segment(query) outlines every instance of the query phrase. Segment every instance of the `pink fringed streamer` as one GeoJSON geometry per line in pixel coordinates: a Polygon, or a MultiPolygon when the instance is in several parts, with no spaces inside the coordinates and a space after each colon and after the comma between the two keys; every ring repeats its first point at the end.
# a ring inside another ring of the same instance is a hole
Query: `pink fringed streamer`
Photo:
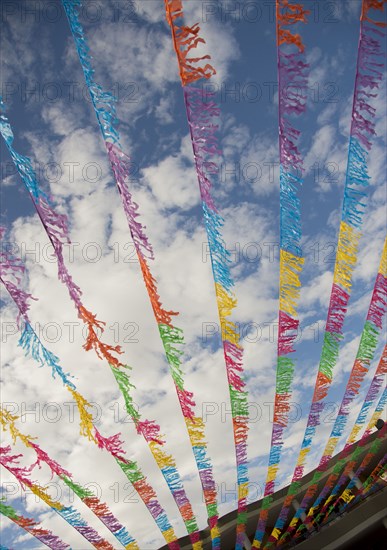
{"type": "Polygon", "coordinates": [[[380,329],[382,329],[382,321],[387,303],[387,279],[382,273],[378,273],[368,314],[367,320],[372,322],[380,329]]]}
{"type": "Polygon", "coordinates": [[[333,334],[337,334],[341,333],[344,321],[348,306],[349,299],[350,297],[348,293],[344,291],[341,287],[334,283],[332,287],[330,302],[327,318],[326,331],[333,334]]]}
{"type": "Polygon", "coordinates": [[[299,320],[291,317],[286,313],[281,311],[279,313],[279,323],[278,346],[278,355],[286,355],[295,351],[293,347],[293,344],[297,336],[297,332],[291,335],[285,334],[289,331],[298,331],[299,325],[299,320]]]}

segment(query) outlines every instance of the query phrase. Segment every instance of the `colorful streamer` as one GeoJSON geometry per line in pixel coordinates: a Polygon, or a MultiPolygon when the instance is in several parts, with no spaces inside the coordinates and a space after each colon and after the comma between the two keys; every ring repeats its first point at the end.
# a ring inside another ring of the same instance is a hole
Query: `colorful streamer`
{"type": "Polygon", "coordinates": [[[291,31],[288,27],[299,22],[306,23],[309,12],[299,3],[292,3],[287,0],[276,0],[276,13],[279,99],[279,139],[280,161],[280,257],[278,353],[276,376],[276,389],[274,407],[274,416],[268,469],[263,499],[253,543],[253,548],[260,548],[262,544],[280,462],[283,444],[283,435],[287,426],[295,364],[295,360],[290,356],[295,350],[293,346],[299,326],[297,307],[301,287],[300,275],[304,261],[300,245],[301,237],[301,220],[299,190],[303,182],[303,161],[297,143],[300,132],[291,125],[289,116],[303,114],[306,108],[306,94],[308,67],[304,59],[304,46],[301,36],[291,31]]]}
{"type": "MultiPolygon", "coordinates": [[[[382,9],[382,2],[371,0],[363,0],[361,19],[359,49],[358,54],[347,167],[342,213],[332,288],[323,345],[312,403],[302,444],[291,484],[292,491],[297,492],[297,483],[303,477],[306,458],[310,451],[313,440],[324,406],[324,401],[333,379],[333,373],[338,357],[343,325],[351,292],[352,274],[357,261],[358,246],[365,208],[369,181],[367,162],[372,143],[371,139],[375,133],[375,110],[369,103],[370,98],[375,98],[383,76],[381,68],[380,58],[383,54],[380,38],[383,34],[368,16],[369,10],[375,7],[382,9]]],[[[283,542],[290,537],[296,528],[299,520],[305,510],[300,506],[287,531],[279,540],[283,542]]]]}
{"type": "Polygon", "coordinates": [[[6,447],[0,447],[0,464],[16,477],[22,487],[26,486],[37,496],[49,506],[54,511],[59,515],[72,527],[77,531],[93,546],[98,550],[114,550],[113,546],[104,539],[91,527],[87,523],[73,506],[64,506],[58,501],[52,500],[45,489],[39,485],[31,481],[29,478],[32,467],[28,468],[22,468],[18,466],[18,459],[24,455],[11,455],[11,446],[6,447]]]}
{"type": "MultiPolygon", "coordinates": [[[[386,403],[387,397],[387,390],[385,390],[363,435],[356,447],[352,449],[353,442],[351,441],[353,433],[358,434],[361,428],[365,424],[368,412],[372,407],[376,400],[380,389],[387,373],[387,345],[386,345],[364,401],[353,428],[344,448],[344,456],[335,465],[334,471],[330,475],[325,485],[320,494],[309,511],[305,522],[310,524],[314,517],[315,510],[320,510],[319,516],[323,515],[329,503],[336,496],[340,494],[340,490],[348,479],[348,472],[353,471],[358,461],[358,457],[361,452],[364,445],[377,418],[381,413],[386,403]],[[326,500],[330,491],[332,491],[328,500],[326,500]],[[324,502],[323,508],[319,509],[324,502]],[[348,455],[351,450],[350,457],[348,455]]],[[[316,473],[309,488],[302,501],[301,506],[305,509],[316,491],[316,485],[321,476],[321,473],[316,473]]],[[[375,449],[371,449],[364,459],[369,461],[363,466],[365,467],[378,449],[380,445],[376,439],[375,449]]],[[[302,526],[299,526],[298,532],[302,530],[302,526]]]]}
{"type": "MultiPolygon", "coordinates": [[[[26,517],[19,515],[11,505],[3,503],[5,502],[0,499],[0,513],[12,521],[45,545],[53,550],[71,550],[69,545],[64,542],[50,531],[41,527],[40,523],[31,518],[26,517]]],[[[0,544],[0,550],[7,550],[7,548],[0,544]]]]}
{"type": "MultiPolygon", "coordinates": [[[[301,507],[304,511],[318,489],[318,484],[334,452],[345,429],[351,405],[358,394],[365,377],[368,372],[375,353],[379,338],[382,331],[382,325],[387,306],[387,237],[384,244],[379,267],[370,302],[356,357],[345,390],[338,414],[336,418],[329,438],[317,468],[314,473],[312,481],[301,503],[301,507]]],[[[268,547],[277,542],[278,536],[285,524],[298,485],[291,484],[279,515],[269,539],[268,547]]],[[[325,491],[329,491],[329,485],[326,485],[319,500],[312,506],[310,516],[313,517],[313,513],[324,499],[325,491]]]]}
{"type": "Polygon", "coordinates": [[[5,431],[9,428],[14,444],[18,438],[27,448],[32,448],[36,455],[37,459],[34,466],[43,463],[47,464],[51,471],[52,475],[57,475],[82,501],[102,522],[116,538],[126,550],[138,550],[138,545],[130,535],[126,529],[117,519],[112,513],[106,503],[102,502],[89,490],[84,488],[72,478],[72,474],[63,468],[44,451],[36,442],[36,438],[22,434],[18,429],[15,424],[19,417],[12,415],[4,409],[0,408],[0,423],[5,431]]]}
{"type": "MultiPolygon", "coordinates": [[[[194,409],[195,403],[193,393],[184,388],[184,374],[182,370],[182,354],[181,347],[184,343],[183,331],[172,324],[172,317],[178,315],[176,312],[168,311],[162,306],[155,279],[151,273],[147,259],[154,259],[153,249],[138,218],[138,206],[133,200],[127,186],[127,181],[130,174],[130,160],[121,150],[119,133],[113,124],[116,118],[114,97],[105,93],[95,81],[86,38],[78,17],[78,9],[82,6],[79,0],[64,0],[63,4],[74,40],[101,132],[105,142],[110,163],[122,201],[128,224],[142,272],[143,277],[171,373],[193,451],[201,482],[210,525],[216,523],[218,517],[216,487],[213,477],[211,461],[207,453],[207,446],[204,436],[204,427],[202,419],[195,415],[194,409]]],[[[191,540],[195,545],[198,535],[196,522],[191,514],[185,517],[191,523],[187,526],[191,535],[191,540]]],[[[192,509],[186,511],[191,513],[192,509]]]]}
{"type": "MultiPolygon", "coordinates": [[[[20,273],[25,269],[20,260],[13,257],[5,251],[1,251],[0,271],[1,279],[7,290],[11,289],[10,294],[19,310],[19,318],[23,317],[24,327],[19,344],[40,366],[45,365],[51,368],[53,376],[58,372],[64,385],[70,392],[77,406],[81,420],[80,427],[80,434],[96,444],[100,448],[104,448],[115,460],[133,486],[148,509],[156,523],[167,539],[169,546],[174,550],[180,547],[175,541],[176,537],[170,527],[164,511],[158,502],[156,494],[139,468],[136,462],[129,461],[124,456],[125,452],[122,448],[119,433],[109,437],[104,437],[95,426],[89,411],[90,404],[77,390],[74,384],[68,382],[67,376],[62,376],[63,371],[59,363],[59,358],[50,352],[41,342],[32,328],[28,315],[29,306],[28,301],[32,297],[18,287],[21,281],[20,273]],[[13,277],[17,284],[12,282],[11,277],[13,277]]],[[[106,518],[111,527],[116,527],[114,534],[120,536],[120,541],[129,550],[137,549],[137,543],[122,526],[106,518]]],[[[118,383],[123,385],[128,382],[122,372],[117,372],[118,383]]],[[[92,507],[95,503],[89,502],[92,507]]]]}
{"type": "MultiPolygon", "coordinates": [[[[97,330],[103,331],[104,323],[96,319],[95,315],[86,309],[81,302],[81,289],[74,282],[65,265],[63,254],[63,243],[70,243],[66,216],[58,214],[54,209],[48,197],[40,188],[30,161],[27,157],[22,157],[13,148],[13,135],[11,127],[7,119],[3,113],[0,120],[0,130],[17,169],[28,190],[48,236],[53,246],[58,263],[58,272],[59,278],[66,286],[78,312],[79,317],[87,327],[88,333],[85,345],[86,352],[93,349],[99,358],[107,360],[120,389],[123,393],[127,411],[135,424],[138,433],[144,437],[175,501],[193,543],[198,543],[197,550],[201,549],[200,537],[196,519],[193,513],[192,507],[187,496],[175,461],[171,455],[164,452],[163,448],[164,442],[158,425],[153,421],[141,421],[139,412],[134,409],[133,402],[130,392],[134,387],[129,380],[128,375],[122,371],[118,373],[119,369],[129,368],[120,362],[116,355],[121,353],[121,346],[111,346],[102,342],[97,335],[97,330]],[[119,381],[124,379],[125,383],[119,381]]],[[[101,124],[107,137],[114,139],[115,134],[112,129],[112,114],[99,106],[101,118],[101,124]]],[[[125,197],[126,215],[131,218],[137,228],[142,228],[135,219],[137,215],[137,205],[132,202],[130,208],[126,200],[131,196],[127,190],[125,197]]],[[[109,94],[103,92],[101,88],[96,85],[95,92],[102,102],[109,105],[113,97],[109,94]]],[[[68,0],[64,0],[64,5],[67,9],[70,17],[74,19],[74,29],[78,32],[76,13],[72,8],[73,3],[68,0]]],[[[167,542],[169,542],[172,527],[168,520],[168,528],[164,529],[167,542]]],[[[146,237],[141,241],[142,233],[139,229],[139,239],[136,244],[146,241],[146,237]]],[[[88,51],[84,42],[82,52],[85,56],[88,51]]],[[[107,143],[108,152],[113,148],[113,143],[107,143]]],[[[93,71],[89,65],[87,74],[92,75],[93,71]]],[[[74,6],[79,5],[79,0],[74,0],[74,6]]]]}
{"type": "MultiPolygon", "coordinates": [[[[229,318],[238,301],[231,290],[234,284],[230,271],[230,257],[220,231],[224,221],[215,206],[211,193],[211,182],[208,174],[215,165],[215,157],[219,154],[216,135],[217,127],[216,120],[220,111],[214,100],[214,95],[194,85],[203,78],[209,79],[215,73],[215,69],[207,62],[211,56],[193,57],[192,50],[205,41],[199,36],[200,28],[197,23],[192,28],[183,24],[183,2],[179,0],[165,0],[166,17],[171,29],[173,43],[177,58],[184,96],[185,104],[201,198],[211,260],[219,318],[222,331],[222,340],[230,397],[237,468],[238,502],[237,511],[237,532],[236,549],[241,550],[243,546],[247,517],[248,474],[247,459],[248,406],[242,364],[243,351],[235,325],[229,318]]],[[[220,535],[215,518],[211,526],[212,548],[220,548],[220,535]]]]}

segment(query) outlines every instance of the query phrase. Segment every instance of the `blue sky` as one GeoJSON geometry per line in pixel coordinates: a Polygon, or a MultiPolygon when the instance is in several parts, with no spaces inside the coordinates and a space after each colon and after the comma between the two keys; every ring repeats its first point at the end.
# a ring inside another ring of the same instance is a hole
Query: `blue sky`
{"type": "MultiPolygon", "coordinates": [[[[32,157],[43,185],[49,188],[60,211],[68,215],[74,248],[67,251],[73,275],[83,289],[85,304],[107,322],[106,338],[122,343],[128,365],[132,365],[137,401],[145,417],[158,420],[181,472],[202,528],[207,522],[194,463],[158,337],[114,182],[108,168],[101,137],[66,20],[59,2],[40,0],[33,14],[30,2],[3,2],[2,93],[15,134],[15,150],[32,157]]],[[[195,392],[198,410],[206,413],[206,430],[223,514],[236,507],[235,468],[225,371],[219,346],[216,306],[200,208],[199,196],[176,62],[161,0],[96,2],[90,0],[81,17],[93,55],[97,81],[118,96],[117,110],[123,146],[134,165],[132,190],[156,253],[153,269],[164,305],[181,313],[178,322],[186,336],[186,386],[195,392]]],[[[213,82],[221,108],[219,139],[223,153],[213,194],[226,220],[224,231],[226,245],[232,252],[238,306],[235,315],[245,337],[245,368],[252,410],[263,413],[251,422],[249,443],[251,498],[256,500],[265,478],[271,431],[270,414],[274,397],[276,341],[271,337],[278,315],[278,159],[275,28],[270,2],[213,2],[190,0],[186,4],[187,23],[199,22],[217,73],[213,82]]],[[[360,1],[309,2],[312,12],[309,24],[301,28],[311,69],[307,114],[296,123],[303,133],[300,143],[307,171],[301,195],[305,265],[299,310],[303,335],[297,346],[297,363],[293,398],[297,421],[289,424],[279,482],[288,483],[302,437],[318,364],[329,297],[343,190],[359,28],[360,1]]],[[[59,284],[43,230],[2,141],[1,146],[1,217],[9,229],[9,241],[19,249],[29,269],[25,285],[40,300],[31,306],[31,319],[40,326],[43,342],[59,356],[66,371],[76,375],[80,390],[104,412],[100,422],[106,432],[122,431],[128,456],[137,458],[157,491],[179,535],[185,534],[181,520],[146,447],[130,423],[124,423],[123,404],[105,367],[82,349],[82,331],[64,288],[59,284]]],[[[84,483],[98,483],[104,498],[145,549],[157,548],[163,542],[141,502],[123,502],[130,495],[124,479],[111,461],[78,436],[77,424],[69,421],[66,392],[18,349],[14,309],[2,294],[3,399],[18,414],[35,406],[39,415],[27,414],[21,426],[26,433],[38,436],[42,446],[84,483]],[[57,403],[60,414],[57,422],[49,422],[48,403],[57,403]]],[[[330,412],[337,409],[355,356],[385,236],[385,87],[377,100],[377,133],[369,164],[372,180],[351,301],[334,383],[328,397],[330,412]]],[[[16,508],[38,516],[77,548],[87,548],[82,540],[30,496],[23,502],[18,492],[10,496],[16,508]]],[[[30,538],[5,522],[1,543],[19,548],[38,548],[30,538]]],[[[326,413],[307,466],[312,469],[317,463],[335,418],[326,413]]],[[[49,476],[44,469],[36,474],[43,484],[49,476]]],[[[360,397],[353,408],[352,421],[361,405],[360,397]]],[[[13,481],[2,471],[3,482],[13,481]]]]}

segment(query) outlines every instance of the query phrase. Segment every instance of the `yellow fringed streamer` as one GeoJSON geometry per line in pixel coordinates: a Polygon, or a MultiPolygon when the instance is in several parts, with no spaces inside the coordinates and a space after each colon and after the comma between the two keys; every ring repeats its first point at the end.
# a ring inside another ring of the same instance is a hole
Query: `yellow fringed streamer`
{"type": "Polygon", "coordinates": [[[234,345],[239,347],[239,343],[240,339],[239,333],[237,332],[237,328],[236,324],[230,321],[226,320],[222,320],[221,323],[222,334],[222,338],[224,341],[226,340],[234,345]]]}
{"type": "Polygon", "coordinates": [[[238,486],[238,499],[240,499],[247,498],[248,496],[249,489],[248,488],[249,483],[247,482],[245,483],[243,483],[238,486]]]}
{"type": "Polygon", "coordinates": [[[290,528],[291,526],[291,528],[296,526],[298,522],[298,518],[296,517],[294,517],[291,521],[289,525],[290,528]]]}
{"type": "Polygon", "coordinates": [[[86,407],[91,407],[90,403],[80,394],[75,390],[68,386],[67,387],[76,402],[80,417],[80,434],[88,438],[88,440],[96,442],[96,440],[93,434],[93,422],[91,413],[87,411],[86,407]]]}
{"type": "Polygon", "coordinates": [[[271,534],[271,536],[275,538],[277,541],[281,533],[281,529],[277,528],[274,528],[271,534]]]}
{"type": "Polygon", "coordinates": [[[358,433],[360,432],[362,426],[357,424],[355,424],[347,440],[347,444],[352,444],[356,441],[358,433]]]}
{"type": "Polygon", "coordinates": [[[34,484],[29,484],[28,486],[32,492],[47,504],[54,509],[59,510],[61,510],[65,507],[60,503],[51,499],[51,497],[47,494],[46,489],[38,485],[34,484]]]}
{"type": "Polygon", "coordinates": [[[125,546],[125,550],[139,550],[138,544],[134,541],[132,542],[131,542],[125,546]]]}
{"type": "Polygon", "coordinates": [[[354,495],[347,489],[342,493],[341,498],[342,499],[347,503],[349,503],[354,497],[354,495]]]}
{"type": "Polygon", "coordinates": [[[271,465],[268,467],[267,482],[274,481],[276,477],[278,470],[278,466],[276,465],[271,465]]]}
{"type": "Polygon", "coordinates": [[[163,532],[163,535],[168,544],[176,540],[176,536],[174,532],[173,528],[163,532]]]}
{"type": "Polygon", "coordinates": [[[324,504],[324,507],[328,505],[329,505],[330,501],[331,503],[335,497],[331,495],[326,499],[326,500],[324,504]]]}
{"type": "Polygon", "coordinates": [[[330,437],[326,445],[323,455],[332,455],[336,447],[339,440],[339,438],[337,437],[330,437]]]}
{"type": "Polygon", "coordinates": [[[261,547],[261,543],[257,540],[254,540],[252,544],[252,548],[260,549],[259,548],[261,547]]]}
{"type": "Polygon", "coordinates": [[[13,415],[4,409],[0,407],[0,422],[4,430],[6,431],[8,426],[14,444],[18,438],[23,442],[25,446],[30,447],[30,441],[38,438],[30,436],[29,435],[25,435],[20,432],[15,425],[15,421],[19,420],[21,418],[13,415]]]}
{"type": "Polygon", "coordinates": [[[212,528],[211,529],[211,539],[212,539],[220,537],[220,531],[217,525],[216,525],[212,528]]]}
{"type": "Polygon", "coordinates": [[[334,275],[334,283],[341,286],[345,290],[351,290],[351,284],[352,274],[357,258],[358,245],[361,233],[357,231],[346,223],[347,222],[341,221],[340,228],[334,275]]]}
{"type": "Polygon", "coordinates": [[[206,442],[204,436],[204,424],[203,420],[199,417],[193,417],[193,419],[185,418],[185,421],[189,435],[192,446],[205,446],[206,442]]]}
{"type": "Polygon", "coordinates": [[[372,416],[367,426],[366,431],[372,430],[375,426],[377,421],[380,417],[383,411],[382,410],[380,411],[375,411],[372,416]]]}
{"type": "Polygon", "coordinates": [[[231,315],[232,311],[237,305],[237,300],[226,292],[224,288],[218,283],[215,283],[215,287],[220,318],[223,319],[231,315]]]}
{"type": "Polygon", "coordinates": [[[314,514],[319,508],[319,506],[314,507],[312,506],[309,511],[307,515],[307,517],[315,516],[314,515],[314,514]]]}
{"type": "Polygon", "coordinates": [[[301,284],[299,277],[305,259],[286,251],[282,250],[280,252],[280,283],[279,281],[280,294],[279,298],[280,304],[280,310],[293,317],[297,317],[296,307],[296,303],[299,297],[301,284]]]}
{"type": "Polygon", "coordinates": [[[176,464],[171,455],[166,454],[161,448],[159,444],[153,441],[149,443],[150,447],[153,455],[160,469],[166,467],[174,467],[177,465],[176,464]]]}
{"type": "Polygon", "coordinates": [[[192,548],[192,550],[202,550],[203,546],[202,542],[201,541],[197,541],[199,542],[193,543],[192,548]]]}
{"type": "Polygon", "coordinates": [[[379,270],[380,271],[377,271],[385,277],[387,277],[387,236],[384,242],[384,246],[380,263],[379,270]]]}
{"type": "Polygon", "coordinates": [[[297,466],[300,466],[304,464],[306,456],[307,456],[310,451],[310,448],[305,448],[300,450],[297,462],[297,466]]]}

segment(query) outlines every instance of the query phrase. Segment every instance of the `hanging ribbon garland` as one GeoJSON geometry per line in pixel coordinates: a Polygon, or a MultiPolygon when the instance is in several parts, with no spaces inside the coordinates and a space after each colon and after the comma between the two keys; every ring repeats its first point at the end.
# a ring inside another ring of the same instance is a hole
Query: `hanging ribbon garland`
{"type": "MultiPolygon", "coordinates": [[[[358,394],[365,377],[368,372],[374,356],[382,330],[382,325],[387,306],[387,237],[384,245],[379,267],[373,290],[369,307],[355,360],[347,384],[340,407],[329,438],[317,468],[314,473],[313,478],[303,499],[300,507],[304,510],[317,491],[320,480],[334,452],[345,429],[350,410],[350,406],[358,394]]],[[[281,510],[269,539],[268,548],[277,541],[287,519],[298,484],[291,484],[281,510]]],[[[323,491],[330,491],[327,485],[322,492],[322,498],[313,505],[312,509],[319,505],[326,495],[323,491]]]]}
{"type": "MultiPolygon", "coordinates": [[[[44,346],[32,328],[28,315],[29,306],[28,300],[33,297],[19,288],[20,282],[20,274],[25,269],[20,260],[13,257],[2,249],[1,254],[0,270],[1,280],[9,292],[19,310],[19,318],[23,317],[24,327],[19,344],[40,366],[45,365],[51,368],[52,375],[59,374],[64,386],[68,389],[76,403],[81,421],[80,428],[80,434],[96,444],[100,448],[104,448],[115,460],[127,478],[131,483],[145,504],[156,523],[170,547],[175,550],[179,547],[174,533],[170,526],[163,509],[159,503],[155,492],[136,463],[128,460],[124,456],[125,452],[122,448],[119,433],[109,437],[104,437],[95,426],[91,414],[88,410],[91,406],[85,398],[79,393],[74,385],[63,372],[58,358],[44,346]],[[12,276],[16,282],[11,281],[12,276]]],[[[125,543],[128,549],[136,548],[137,544],[131,536],[122,531],[122,540],[130,539],[125,543]]],[[[4,234],[4,228],[0,228],[0,232],[4,234]]],[[[125,378],[121,383],[125,384],[125,378]]]]}
{"type": "Polygon", "coordinates": [[[15,424],[19,417],[12,415],[4,409],[0,408],[0,423],[5,431],[8,429],[15,444],[18,439],[28,448],[33,448],[37,458],[35,465],[40,466],[41,462],[47,464],[51,471],[52,475],[57,475],[69,488],[72,492],[76,494],[89,509],[95,514],[117,539],[126,550],[138,550],[138,545],[130,535],[126,529],[117,519],[112,513],[106,504],[102,502],[94,495],[92,491],[85,489],[78,483],[73,480],[72,474],[63,468],[44,451],[36,442],[36,437],[32,438],[21,433],[18,429],[15,424]]]}
{"type": "Polygon", "coordinates": [[[18,459],[24,455],[19,454],[17,455],[11,455],[11,446],[6,447],[0,447],[0,465],[7,469],[11,474],[15,476],[23,489],[26,486],[37,496],[59,515],[72,527],[77,531],[93,546],[98,550],[114,550],[113,546],[104,539],[91,527],[87,523],[73,506],[64,506],[59,501],[55,501],[50,497],[45,489],[39,485],[31,481],[29,478],[32,467],[28,468],[23,468],[18,466],[18,459]]]}
{"type": "MultiPolygon", "coordinates": [[[[127,186],[127,180],[130,173],[130,160],[121,150],[119,133],[113,124],[116,118],[114,97],[106,92],[94,81],[94,72],[92,67],[88,44],[82,27],[80,23],[78,11],[81,6],[80,0],[63,0],[63,4],[69,23],[97,119],[107,150],[110,163],[121,198],[149,297],[176,390],[196,462],[206,504],[210,524],[217,520],[216,496],[216,486],[213,478],[212,465],[207,453],[207,446],[204,435],[204,425],[202,419],[194,414],[195,403],[193,393],[185,389],[180,347],[184,344],[183,330],[173,325],[172,319],[177,313],[166,310],[162,305],[155,280],[147,263],[147,259],[154,259],[153,249],[140,222],[136,219],[139,215],[137,211],[138,206],[133,200],[127,186]]],[[[192,543],[195,544],[198,540],[197,526],[192,517],[188,517],[192,543]]]]}
{"type": "MultiPolygon", "coordinates": [[[[363,0],[360,31],[360,36],[350,135],[348,158],[342,213],[332,287],[322,351],[311,407],[303,440],[291,486],[295,493],[298,489],[297,482],[303,477],[306,457],[310,452],[313,440],[324,406],[324,401],[333,379],[333,373],[338,357],[343,325],[351,292],[352,274],[357,261],[358,246],[366,203],[367,193],[366,189],[369,185],[368,164],[368,155],[372,145],[371,139],[375,133],[375,110],[369,103],[370,98],[375,98],[383,76],[380,61],[383,51],[381,45],[382,33],[368,16],[369,9],[376,7],[382,9],[382,2],[371,0],[363,0]]],[[[301,505],[297,511],[286,532],[281,538],[281,542],[289,539],[294,531],[304,510],[301,505]]]]}
{"type": "MultiPolygon", "coordinates": [[[[215,69],[207,62],[211,56],[191,57],[198,44],[205,43],[199,34],[200,28],[197,24],[191,27],[183,25],[183,2],[179,0],[165,0],[166,17],[171,29],[173,43],[177,58],[184,96],[187,117],[193,150],[195,166],[197,174],[210,253],[219,316],[222,335],[222,341],[229,388],[237,468],[238,501],[237,512],[237,532],[236,549],[241,550],[244,542],[247,517],[247,504],[248,482],[247,456],[248,406],[243,374],[242,359],[243,351],[235,325],[229,318],[237,302],[231,290],[234,284],[230,271],[230,258],[220,231],[224,221],[215,206],[211,193],[211,182],[208,175],[216,166],[214,158],[219,154],[216,133],[218,127],[216,121],[220,111],[214,100],[214,94],[193,85],[202,79],[207,79],[215,74],[215,69]]],[[[216,523],[217,515],[210,519],[212,544],[212,548],[220,548],[220,534],[216,523]]]]}
{"type": "MultiPolygon", "coordinates": [[[[1,514],[8,518],[42,543],[53,550],[71,550],[70,546],[64,542],[50,531],[41,527],[40,523],[31,518],[26,517],[19,515],[11,505],[3,503],[5,502],[0,499],[0,514],[1,514]]],[[[8,550],[4,545],[0,545],[0,550],[8,550]]]]}
{"type": "MultiPolygon", "coordinates": [[[[374,420],[385,405],[384,396],[387,392],[383,392],[382,398],[378,404],[365,432],[355,448],[351,450],[354,441],[350,441],[354,432],[357,436],[361,428],[365,424],[368,413],[374,404],[376,400],[387,373],[387,344],[384,348],[382,355],[370,386],[352,431],[346,442],[344,449],[344,456],[336,463],[333,471],[328,478],[320,494],[309,511],[306,519],[306,523],[310,523],[314,518],[314,513],[319,509],[319,517],[324,515],[328,505],[334,497],[340,494],[340,490],[348,479],[348,473],[354,469],[358,461],[358,457],[362,452],[362,447],[367,443],[367,439],[373,426],[374,420]],[[328,501],[327,499],[330,491],[332,491],[328,501]]],[[[304,497],[301,506],[305,511],[310,499],[315,495],[316,489],[313,483],[317,483],[322,475],[314,476],[312,483],[304,497]]],[[[370,456],[373,456],[380,446],[380,440],[375,441],[375,449],[370,451],[370,456]]],[[[302,531],[303,527],[299,526],[298,532],[302,531]]]]}
{"type": "Polygon", "coordinates": [[[293,127],[289,120],[289,115],[300,115],[306,111],[306,94],[308,67],[304,59],[304,46],[301,36],[291,31],[288,27],[299,22],[306,23],[309,12],[299,3],[292,3],[287,0],[277,0],[276,7],[279,102],[280,192],[280,261],[278,350],[274,414],[269,462],[264,494],[253,544],[253,548],[260,548],[262,544],[280,462],[283,444],[283,435],[288,423],[295,361],[290,355],[295,351],[293,346],[299,326],[297,307],[301,285],[300,274],[304,261],[301,250],[301,220],[299,190],[303,182],[303,162],[297,143],[300,132],[293,127]]]}

